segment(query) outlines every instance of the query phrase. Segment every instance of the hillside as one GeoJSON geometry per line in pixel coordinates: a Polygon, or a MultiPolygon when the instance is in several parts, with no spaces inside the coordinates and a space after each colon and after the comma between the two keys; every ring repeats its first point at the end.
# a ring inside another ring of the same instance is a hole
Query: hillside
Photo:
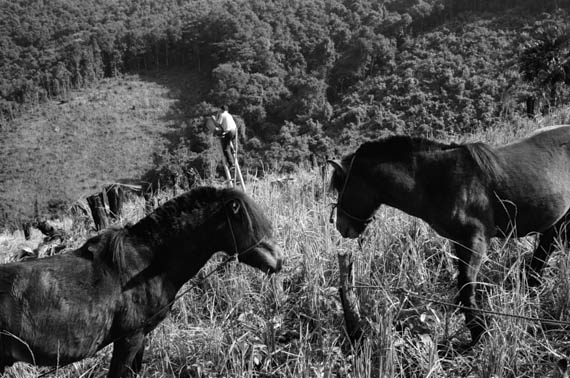
{"type": "Polygon", "coordinates": [[[155,157],[172,144],[184,133],[184,114],[179,111],[180,101],[184,101],[184,106],[191,106],[199,97],[201,80],[198,74],[172,72],[153,75],[134,75],[113,79],[106,79],[91,87],[72,92],[65,101],[50,101],[36,106],[28,113],[17,118],[3,134],[0,143],[0,220],[3,213],[19,213],[21,219],[34,216],[36,202],[41,214],[49,207],[65,206],[83,196],[97,191],[102,185],[124,179],[139,179],[156,165],[155,157]]]}
{"type": "Polygon", "coordinates": [[[238,1],[166,0],[162,2],[144,1],[29,2],[17,0],[0,4],[0,144],[2,162],[0,168],[0,227],[34,215],[35,202],[40,212],[76,198],[104,182],[140,176],[155,168],[163,184],[171,182],[173,176],[212,177],[216,168],[212,156],[205,153],[212,144],[197,118],[226,104],[245,126],[241,157],[246,168],[259,172],[292,172],[339,155],[365,141],[396,132],[442,139],[480,132],[527,117],[544,116],[570,102],[570,29],[567,22],[570,2],[554,0],[541,1],[387,0],[238,1]],[[128,84],[138,76],[142,84],[128,84]],[[150,69],[161,74],[145,76],[150,69]]]}

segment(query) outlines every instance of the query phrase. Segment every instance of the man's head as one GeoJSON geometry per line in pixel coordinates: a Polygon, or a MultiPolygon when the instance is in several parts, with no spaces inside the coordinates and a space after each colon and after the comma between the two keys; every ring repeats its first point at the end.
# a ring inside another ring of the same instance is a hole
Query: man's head
{"type": "Polygon", "coordinates": [[[222,105],[221,110],[222,108],[222,112],[228,111],[228,106],[226,105],[222,105]]]}

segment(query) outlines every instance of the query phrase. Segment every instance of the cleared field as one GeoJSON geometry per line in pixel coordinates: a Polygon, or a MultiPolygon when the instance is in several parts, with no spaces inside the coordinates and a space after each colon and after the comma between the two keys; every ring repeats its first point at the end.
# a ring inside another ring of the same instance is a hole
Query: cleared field
{"type": "Polygon", "coordinates": [[[143,76],[129,76],[101,81],[97,86],[72,93],[67,101],[53,101],[38,106],[17,119],[0,133],[0,215],[3,207],[7,212],[20,214],[23,218],[32,216],[36,206],[42,213],[48,207],[72,202],[84,195],[94,192],[104,184],[122,179],[138,179],[154,166],[154,155],[165,148],[182,133],[183,117],[178,110],[192,105],[199,92],[193,89],[191,83],[201,83],[197,75],[174,73],[143,76]]]}

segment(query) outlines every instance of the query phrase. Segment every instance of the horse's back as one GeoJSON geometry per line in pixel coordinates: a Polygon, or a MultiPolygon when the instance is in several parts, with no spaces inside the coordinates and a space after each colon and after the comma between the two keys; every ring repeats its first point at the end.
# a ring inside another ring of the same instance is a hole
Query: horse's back
{"type": "Polygon", "coordinates": [[[570,125],[553,125],[544,127],[541,128],[536,130],[529,135],[528,138],[532,138],[533,137],[542,135],[547,137],[557,135],[561,135],[570,133],[570,125]]]}
{"type": "Polygon", "coordinates": [[[570,143],[570,125],[558,125],[541,128],[535,131],[526,137],[514,142],[498,148],[498,150],[505,153],[514,152],[523,152],[535,154],[539,154],[558,151],[568,154],[569,152],[568,144],[570,143]]]}

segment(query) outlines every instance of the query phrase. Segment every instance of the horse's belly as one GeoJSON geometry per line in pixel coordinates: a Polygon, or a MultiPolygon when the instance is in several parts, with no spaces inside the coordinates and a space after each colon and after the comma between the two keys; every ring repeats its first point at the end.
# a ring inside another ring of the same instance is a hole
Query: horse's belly
{"type": "Polygon", "coordinates": [[[541,197],[537,196],[530,200],[520,201],[501,201],[495,208],[495,222],[500,236],[524,236],[530,233],[537,232],[542,232],[552,226],[566,214],[570,207],[570,193],[562,193],[558,196],[541,197]]]}
{"type": "Polygon", "coordinates": [[[117,293],[103,284],[95,285],[96,281],[84,273],[82,280],[73,277],[54,274],[51,265],[42,270],[35,271],[28,268],[36,266],[27,264],[4,267],[0,271],[0,276],[5,278],[5,286],[0,288],[0,328],[3,332],[0,336],[0,357],[7,361],[22,361],[45,365],[75,361],[92,354],[109,342],[109,336],[116,311],[117,293]]]}
{"type": "MultiPolygon", "coordinates": [[[[4,332],[0,341],[0,353],[6,358],[16,361],[21,361],[43,365],[52,365],[56,363],[66,363],[80,360],[93,354],[108,343],[112,322],[112,315],[103,313],[83,314],[74,313],[70,314],[60,313],[46,309],[45,313],[21,314],[20,319],[14,319],[2,327],[4,332]]],[[[3,317],[11,315],[4,312],[3,317]]]]}

